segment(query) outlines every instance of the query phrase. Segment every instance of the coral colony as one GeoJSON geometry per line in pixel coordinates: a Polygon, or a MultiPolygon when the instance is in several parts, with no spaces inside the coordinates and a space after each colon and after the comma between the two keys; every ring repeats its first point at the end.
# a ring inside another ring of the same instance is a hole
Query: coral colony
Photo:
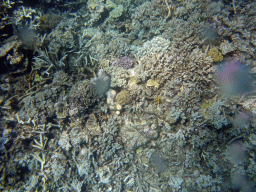
{"type": "Polygon", "coordinates": [[[210,191],[231,192],[235,191],[248,192],[256,191],[256,116],[255,93],[256,2],[251,0],[240,1],[236,0],[146,0],[48,0],[20,1],[3,0],[1,7],[0,54],[0,191],[7,192],[85,192],[89,191],[120,192],[187,192],[210,191]]]}

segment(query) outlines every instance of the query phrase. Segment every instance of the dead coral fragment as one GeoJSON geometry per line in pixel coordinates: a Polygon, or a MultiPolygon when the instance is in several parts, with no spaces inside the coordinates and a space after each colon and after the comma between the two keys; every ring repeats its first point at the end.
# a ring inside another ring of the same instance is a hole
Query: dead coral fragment
{"type": "Polygon", "coordinates": [[[88,8],[91,12],[95,12],[93,11],[100,13],[104,11],[104,1],[102,0],[89,0],[87,3],[88,8]]]}
{"type": "Polygon", "coordinates": [[[226,54],[234,51],[235,49],[235,48],[232,42],[230,44],[229,41],[225,40],[223,40],[225,41],[220,44],[220,49],[223,55],[227,55],[226,54]]]}
{"type": "Polygon", "coordinates": [[[148,87],[152,87],[159,88],[160,85],[158,80],[155,79],[151,79],[147,81],[147,85],[148,87]]]}
{"type": "Polygon", "coordinates": [[[10,63],[11,65],[15,65],[20,63],[22,60],[24,56],[23,54],[19,54],[18,52],[15,52],[14,55],[8,55],[7,59],[10,63]]]}
{"type": "Polygon", "coordinates": [[[119,18],[122,14],[123,13],[123,9],[124,9],[122,5],[118,5],[116,8],[111,11],[109,15],[111,19],[115,19],[119,18]]]}
{"type": "Polygon", "coordinates": [[[15,40],[16,41],[11,41],[6,43],[1,47],[0,48],[0,57],[2,57],[6,55],[7,55],[8,52],[12,50],[11,49],[15,48],[18,43],[19,46],[20,42],[15,40]]]}
{"type": "Polygon", "coordinates": [[[90,134],[94,136],[95,135],[100,135],[102,131],[101,130],[100,126],[95,115],[94,114],[90,114],[86,124],[86,128],[89,130],[90,134]]]}
{"type": "Polygon", "coordinates": [[[57,14],[46,14],[41,17],[40,18],[40,23],[42,30],[47,29],[51,29],[55,28],[60,21],[61,20],[61,16],[57,14]]]}
{"type": "Polygon", "coordinates": [[[68,104],[64,102],[58,102],[57,104],[56,102],[54,106],[56,110],[55,113],[58,119],[64,119],[68,116],[69,108],[68,104]]]}
{"type": "Polygon", "coordinates": [[[121,105],[125,105],[131,102],[132,101],[132,97],[129,92],[130,91],[121,91],[121,92],[117,94],[116,98],[116,102],[121,105]]]}

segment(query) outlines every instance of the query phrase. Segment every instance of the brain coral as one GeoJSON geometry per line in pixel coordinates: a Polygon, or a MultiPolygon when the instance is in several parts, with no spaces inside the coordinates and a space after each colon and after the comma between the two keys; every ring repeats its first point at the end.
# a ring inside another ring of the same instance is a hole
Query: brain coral
{"type": "Polygon", "coordinates": [[[131,102],[132,101],[132,97],[129,92],[130,91],[123,91],[119,92],[116,96],[116,102],[121,105],[125,105],[131,102]]]}

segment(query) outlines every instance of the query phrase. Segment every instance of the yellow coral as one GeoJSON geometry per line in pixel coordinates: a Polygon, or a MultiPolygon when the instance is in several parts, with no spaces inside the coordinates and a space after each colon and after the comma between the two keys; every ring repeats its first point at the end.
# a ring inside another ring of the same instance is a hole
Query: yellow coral
{"type": "Polygon", "coordinates": [[[215,47],[211,49],[208,53],[209,56],[211,56],[214,62],[221,62],[223,60],[223,56],[221,52],[215,47]]]}

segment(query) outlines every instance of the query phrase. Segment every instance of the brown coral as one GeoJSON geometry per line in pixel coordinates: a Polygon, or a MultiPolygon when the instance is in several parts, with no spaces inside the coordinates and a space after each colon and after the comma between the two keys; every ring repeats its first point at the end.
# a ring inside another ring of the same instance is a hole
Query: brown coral
{"type": "Polygon", "coordinates": [[[7,42],[2,46],[0,48],[0,57],[2,57],[6,55],[8,55],[6,54],[14,48],[15,50],[18,44],[18,48],[20,45],[20,41],[14,40],[12,41],[7,42]]]}
{"type": "Polygon", "coordinates": [[[55,28],[60,21],[61,20],[61,16],[57,14],[47,14],[43,15],[40,19],[40,25],[42,29],[42,30],[47,29],[51,29],[55,28]]]}
{"type": "Polygon", "coordinates": [[[116,102],[121,105],[125,105],[131,102],[132,101],[132,97],[129,92],[130,91],[123,91],[119,92],[116,96],[116,102]]]}

